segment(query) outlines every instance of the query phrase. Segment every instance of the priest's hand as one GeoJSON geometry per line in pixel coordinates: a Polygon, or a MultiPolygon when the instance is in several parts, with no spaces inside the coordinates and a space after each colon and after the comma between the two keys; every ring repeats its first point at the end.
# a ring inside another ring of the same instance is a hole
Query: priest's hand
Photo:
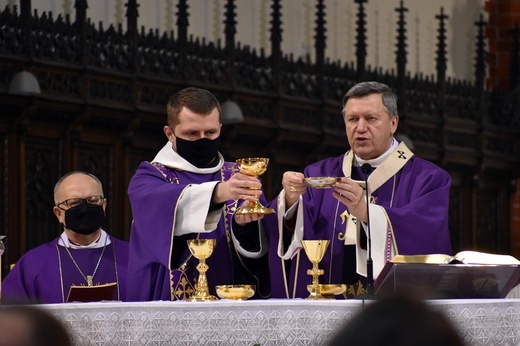
{"type": "Polygon", "coordinates": [[[240,173],[236,173],[231,176],[229,180],[220,183],[216,185],[213,201],[218,204],[230,200],[241,200],[254,201],[263,193],[261,189],[262,185],[259,179],[240,173]]]}
{"type": "MultiPolygon", "coordinates": [[[[235,221],[238,225],[243,226],[249,223],[262,219],[264,216],[264,214],[236,214],[234,215],[235,221]]],[[[240,208],[245,208],[251,203],[248,201],[244,201],[240,206],[240,208]]]]}
{"type": "Polygon", "coordinates": [[[286,209],[290,208],[293,205],[298,201],[300,196],[306,192],[307,186],[304,179],[305,178],[303,174],[299,172],[288,171],[283,174],[282,183],[283,188],[285,192],[286,209]]]}
{"type": "Polygon", "coordinates": [[[367,222],[367,209],[366,202],[364,197],[365,193],[362,187],[360,186],[350,178],[345,177],[338,181],[334,186],[333,196],[345,205],[347,206],[349,213],[356,217],[358,219],[363,222],[367,222]]]}

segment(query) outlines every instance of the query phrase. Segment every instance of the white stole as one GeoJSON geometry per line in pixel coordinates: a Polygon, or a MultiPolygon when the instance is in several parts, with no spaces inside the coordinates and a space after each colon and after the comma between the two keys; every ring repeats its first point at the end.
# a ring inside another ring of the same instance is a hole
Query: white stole
{"type": "MultiPolygon", "coordinates": [[[[391,257],[397,253],[397,245],[391,231],[392,243],[391,249],[387,249],[387,240],[388,232],[392,230],[392,226],[384,208],[371,203],[369,207],[371,234],[372,256],[374,268],[374,278],[378,275],[383,268],[386,262],[386,258],[385,254],[387,250],[392,251],[391,257]]],[[[397,173],[408,161],[414,154],[406,146],[402,141],[384,162],[373,171],[368,178],[368,183],[369,189],[366,194],[371,198],[372,192],[376,190],[397,173]]],[[[360,247],[358,241],[361,228],[362,222],[357,222],[356,218],[349,214],[347,221],[344,239],[346,245],[351,245],[356,244],[357,273],[364,276],[367,275],[366,269],[367,251],[360,247]]],[[[348,151],[345,155],[343,163],[343,172],[346,177],[351,176],[351,172],[354,155],[352,151],[348,151]]],[[[365,181],[354,181],[364,188],[365,188],[365,181]]],[[[365,224],[363,226],[365,233],[367,232],[365,224]]]]}

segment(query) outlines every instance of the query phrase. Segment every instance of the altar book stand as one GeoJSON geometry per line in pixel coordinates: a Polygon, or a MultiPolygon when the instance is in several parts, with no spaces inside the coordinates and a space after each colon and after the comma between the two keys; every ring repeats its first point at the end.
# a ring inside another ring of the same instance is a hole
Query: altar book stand
{"type": "Polygon", "coordinates": [[[413,295],[422,299],[452,299],[475,298],[504,298],[518,281],[520,274],[520,265],[458,264],[437,264],[415,263],[396,263],[388,262],[376,280],[374,286],[376,296],[391,294],[400,294],[413,295]]]}

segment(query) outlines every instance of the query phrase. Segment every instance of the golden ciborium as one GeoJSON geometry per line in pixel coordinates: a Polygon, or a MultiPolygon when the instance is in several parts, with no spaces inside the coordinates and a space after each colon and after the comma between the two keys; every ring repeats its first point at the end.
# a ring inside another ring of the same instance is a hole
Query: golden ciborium
{"type": "Polygon", "coordinates": [[[321,261],[329,244],[329,240],[302,240],[303,247],[307,256],[313,265],[312,269],[307,270],[307,274],[313,276],[312,283],[310,286],[310,296],[306,299],[326,299],[326,297],[323,297],[321,293],[321,288],[319,282],[319,276],[324,274],[324,270],[318,268],[321,261]]]}
{"type": "Polygon", "coordinates": [[[206,273],[209,267],[206,263],[206,259],[210,257],[213,251],[216,244],[216,239],[192,239],[187,241],[189,249],[193,256],[199,260],[199,263],[196,267],[199,273],[198,281],[197,281],[194,295],[189,299],[192,301],[209,301],[218,300],[218,298],[210,294],[209,291],[206,273]]]}
{"type": "MultiPolygon", "coordinates": [[[[239,171],[243,174],[257,178],[261,175],[266,172],[269,161],[269,158],[260,158],[247,158],[239,159],[235,162],[238,164],[239,171]]],[[[264,207],[259,201],[257,197],[256,200],[248,205],[247,207],[241,207],[237,209],[236,214],[258,214],[262,215],[275,213],[275,209],[264,207]]]]}

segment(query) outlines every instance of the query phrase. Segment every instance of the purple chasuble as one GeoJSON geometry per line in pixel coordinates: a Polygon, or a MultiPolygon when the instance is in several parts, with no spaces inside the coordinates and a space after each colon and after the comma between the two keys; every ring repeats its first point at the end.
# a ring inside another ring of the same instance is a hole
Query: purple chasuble
{"type": "MultiPolygon", "coordinates": [[[[54,240],[34,248],[21,257],[2,282],[2,303],[42,303],[46,304],[66,302],[71,285],[86,286],[87,282],[76,266],[64,247],[58,245],[59,237],[54,240]]],[[[128,252],[128,243],[110,236],[111,243],[107,245],[93,279],[94,285],[115,282],[119,283],[114,295],[114,300],[126,300],[126,291],[128,252]]],[[[100,258],[103,248],[75,249],[69,248],[70,253],[85,276],[92,275],[100,258]]]]}
{"type": "MultiPolygon", "coordinates": [[[[371,194],[376,200],[376,204],[384,207],[394,232],[399,255],[440,253],[451,254],[450,238],[448,224],[449,191],[451,183],[451,179],[448,173],[426,160],[413,156],[398,173],[371,194]]],[[[346,206],[332,196],[333,189],[316,189],[308,188],[303,196],[304,210],[304,232],[303,239],[314,240],[327,239],[332,240],[319,266],[325,273],[320,278],[320,283],[340,284],[345,282],[345,272],[355,273],[356,261],[354,246],[345,246],[343,240],[339,240],[340,233],[345,235],[346,219],[340,216],[347,210],[346,206]],[[349,268],[344,268],[344,263],[348,263],[349,268]]],[[[304,298],[310,296],[306,286],[312,282],[312,278],[306,271],[313,267],[302,248],[298,259],[298,254],[286,266],[289,297],[292,298],[295,280],[297,280],[295,297],[304,298]]],[[[284,282],[282,267],[284,261],[277,256],[278,228],[271,223],[264,222],[270,239],[270,262],[272,297],[287,297],[284,282]]],[[[344,155],[334,158],[329,158],[310,165],[304,171],[305,177],[344,176],[342,168],[344,155]]],[[[364,181],[364,175],[359,167],[352,167],[352,179],[364,181]]],[[[347,292],[348,297],[364,292],[347,292]]],[[[276,208],[276,198],[270,206],[276,208]]],[[[349,286],[351,290],[357,287],[349,286]]]]}
{"type": "Polygon", "coordinates": [[[130,234],[129,283],[128,299],[133,301],[170,300],[188,299],[194,292],[193,287],[188,281],[193,281],[199,276],[195,266],[200,262],[191,255],[187,246],[187,239],[216,239],[216,245],[210,258],[206,260],[209,269],[206,274],[210,293],[216,296],[215,285],[246,283],[253,284],[255,282],[242,282],[247,274],[239,259],[230,237],[232,216],[238,201],[228,201],[222,209],[222,215],[215,230],[205,233],[193,233],[174,237],[174,223],[178,201],[188,185],[227,180],[233,173],[238,171],[236,164],[225,162],[221,169],[213,173],[202,174],[176,170],[157,163],[142,162],[130,182],[128,190],[134,220],[130,234]]]}

